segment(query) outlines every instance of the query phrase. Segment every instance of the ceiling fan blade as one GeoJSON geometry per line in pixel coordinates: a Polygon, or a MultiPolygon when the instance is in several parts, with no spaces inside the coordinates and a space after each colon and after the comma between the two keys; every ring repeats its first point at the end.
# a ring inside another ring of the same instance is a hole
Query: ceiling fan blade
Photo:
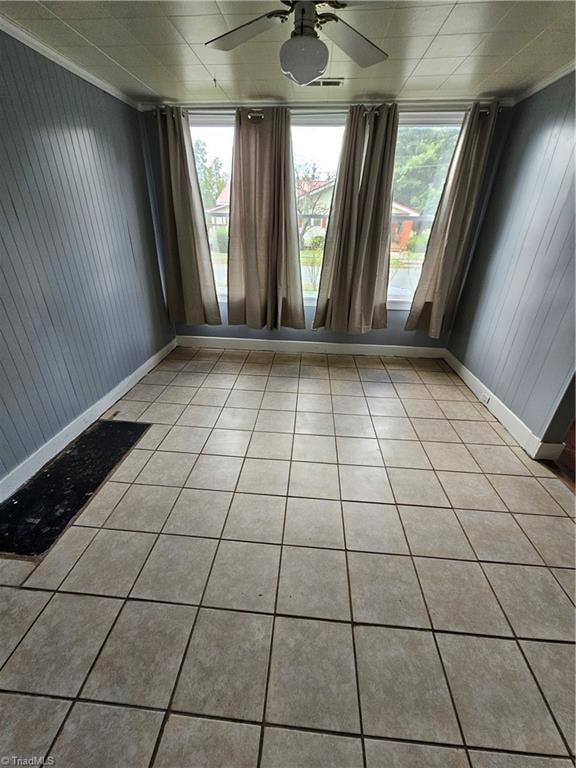
{"type": "Polygon", "coordinates": [[[236,28],[205,43],[205,45],[217,50],[226,51],[231,50],[270,28],[274,25],[278,16],[274,14],[269,13],[258,17],[236,28]]]}
{"type": "Polygon", "coordinates": [[[338,20],[331,21],[322,26],[322,30],[339,48],[350,56],[360,67],[365,68],[384,61],[388,58],[388,54],[383,51],[363,35],[340,18],[336,17],[338,20]]]}

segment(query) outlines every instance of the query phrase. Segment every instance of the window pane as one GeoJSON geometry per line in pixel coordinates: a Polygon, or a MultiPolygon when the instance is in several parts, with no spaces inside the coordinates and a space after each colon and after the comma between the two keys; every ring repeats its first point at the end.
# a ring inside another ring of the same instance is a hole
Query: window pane
{"type": "Polygon", "coordinates": [[[233,138],[234,126],[197,126],[191,125],[191,132],[198,175],[204,208],[216,285],[219,299],[226,300],[227,294],[227,259],[229,228],[230,188],[233,138]]]}
{"type": "Polygon", "coordinates": [[[344,125],[311,126],[305,125],[292,125],[292,133],[296,186],[301,273],[305,305],[315,305],[317,297],[323,254],[325,238],[344,129],[344,125]]]}
{"type": "Polygon", "coordinates": [[[392,233],[388,297],[389,302],[398,301],[411,302],[419,279],[428,239],[459,132],[460,125],[400,125],[398,131],[393,184],[392,233]]]}

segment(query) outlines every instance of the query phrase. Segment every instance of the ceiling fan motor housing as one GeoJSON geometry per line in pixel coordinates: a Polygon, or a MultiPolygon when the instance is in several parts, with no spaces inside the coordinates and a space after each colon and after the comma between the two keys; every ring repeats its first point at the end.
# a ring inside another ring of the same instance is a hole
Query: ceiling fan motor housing
{"type": "Polygon", "coordinates": [[[282,46],[280,52],[280,64],[282,73],[300,85],[307,85],[323,76],[328,63],[329,51],[326,45],[320,40],[316,31],[317,22],[316,3],[303,0],[296,0],[293,7],[294,17],[294,29],[290,37],[282,46]]]}

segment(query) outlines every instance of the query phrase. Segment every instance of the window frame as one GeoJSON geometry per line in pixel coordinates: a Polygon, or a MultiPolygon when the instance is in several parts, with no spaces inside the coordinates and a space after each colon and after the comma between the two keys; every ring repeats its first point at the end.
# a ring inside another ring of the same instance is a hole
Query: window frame
{"type": "MultiPolygon", "coordinates": [[[[462,126],[467,110],[461,107],[443,110],[424,110],[420,108],[400,107],[398,128],[413,126],[418,127],[462,126]]],[[[349,105],[323,108],[291,107],[289,105],[292,127],[300,127],[345,126],[348,112],[349,105]]],[[[229,127],[234,128],[235,120],[235,107],[223,109],[190,109],[188,113],[189,128],[229,127]]],[[[410,311],[413,299],[407,300],[391,299],[387,298],[387,309],[391,311],[410,311]]],[[[218,300],[221,305],[226,305],[228,296],[226,286],[226,294],[218,292],[218,300]]],[[[305,306],[312,306],[309,301],[305,306]]]]}

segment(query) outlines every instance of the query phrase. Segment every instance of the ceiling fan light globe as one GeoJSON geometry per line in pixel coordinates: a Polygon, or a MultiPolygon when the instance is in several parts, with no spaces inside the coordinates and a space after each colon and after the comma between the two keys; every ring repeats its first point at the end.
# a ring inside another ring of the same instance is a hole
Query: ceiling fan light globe
{"type": "Polygon", "coordinates": [[[300,85],[307,85],[321,77],[324,73],[328,64],[329,52],[328,47],[316,36],[301,35],[292,37],[285,41],[280,50],[280,64],[283,74],[300,85]]]}

